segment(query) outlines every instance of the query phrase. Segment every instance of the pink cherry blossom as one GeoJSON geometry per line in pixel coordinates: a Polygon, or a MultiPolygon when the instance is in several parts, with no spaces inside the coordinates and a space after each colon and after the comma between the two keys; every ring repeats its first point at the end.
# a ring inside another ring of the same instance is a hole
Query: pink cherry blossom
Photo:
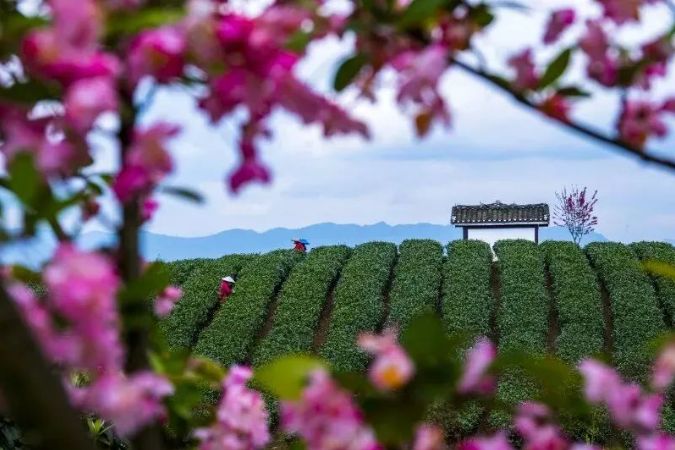
{"type": "Polygon", "coordinates": [[[356,406],[350,393],[339,388],[325,370],[317,370],[310,375],[309,385],[305,388],[299,401],[295,402],[285,401],[281,403],[281,427],[285,432],[296,435],[302,438],[310,449],[337,448],[347,448],[357,450],[375,450],[381,448],[376,442],[372,431],[365,425],[362,414],[356,406]]]}
{"type": "Polygon", "coordinates": [[[83,79],[72,84],[68,89],[65,95],[66,122],[77,132],[83,134],[90,130],[98,116],[104,112],[117,110],[118,106],[118,100],[115,86],[113,82],[110,78],[102,77],[97,78],[83,79]]]}
{"type": "Polygon", "coordinates": [[[612,87],[617,83],[618,65],[617,57],[610,52],[609,40],[601,22],[588,20],[586,24],[587,29],[585,34],[581,39],[579,43],[580,47],[587,55],[589,59],[587,70],[588,76],[604,86],[612,87]]]}
{"type": "Polygon", "coordinates": [[[570,8],[555,11],[551,15],[548,22],[543,40],[544,44],[551,44],[557,41],[561,34],[570,26],[574,23],[576,16],[575,10],[570,8]]]}
{"type": "Polygon", "coordinates": [[[449,52],[447,47],[436,43],[420,51],[407,50],[399,54],[391,60],[391,66],[399,73],[397,102],[402,105],[411,104],[416,105],[423,112],[429,115],[432,120],[439,120],[447,126],[450,122],[450,117],[445,102],[438,89],[439,82],[448,67],[449,52]]]}
{"type": "Polygon", "coordinates": [[[128,201],[132,196],[149,192],[154,186],[162,181],[166,175],[172,171],[173,167],[172,159],[165,146],[167,140],[176,136],[180,130],[177,126],[163,122],[159,122],[144,130],[135,130],[132,145],[128,150],[123,169],[118,175],[112,188],[122,202],[128,201]]]}
{"type": "Polygon", "coordinates": [[[496,347],[486,338],[481,338],[476,343],[467,353],[466,364],[457,389],[460,394],[477,394],[486,395],[492,393],[496,386],[496,376],[487,373],[487,371],[497,355],[496,347]]]}
{"type": "Polygon", "coordinates": [[[136,9],[143,5],[147,0],[105,0],[105,3],[108,9],[115,10],[131,10],[136,9]]]}
{"type": "Polygon", "coordinates": [[[604,402],[612,391],[618,388],[621,383],[621,379],[615,370],[604,364],[594,360],[589,359],[581,362],[579,366],[579,370],[583,376],[585,383],[584,390],[585,396],[590,402],[597,403],[604,402]]]}
{"type": "Polygon", "coordinates": [[[538,403],[530,402],[525,402],[518,406],[517,415],[514,422],[515,428],[525,441],[524,449],[529,450],[558,449],[562,450],[567,449],[568,444],[559,427],[549,422],[550,416],[550,411],[546,406],[538,403]]]}
{"type": "Polygon", "coordinates": [[[512,57],[508,60],[508,65],[516,71],[516,77],[512,84],[514,89],[520,92],[528,90],[536,89],[539,83],[539,79],[533,59],[532,51],[531,49],[527,49],[522,52],[512,57]]]}
{"type": "Polygon", "coordinates": [[[204,450],[235,449],[245,449],[262,448],[269,442],[270,438],[267,422],[269,417],[260,393],[247,388],[246,383],[252,376],[250,369],[239,366],[233,366],[223,383],[223,397],[218,407],[216,423],[210,427],[196,430],[195,435],[201,442],[199,449],[204,450]]]}
{"type": "Polygon", "coordinates": [[[457,446],[458,450],[512,450],[513,448],[510,443],[507,435],[503,430],[491,436],[487,437],[476,437],[463,441],[457,446]]]}
{"type": "Polygon", "coordinates": [[[675,344],[669,344],[660,353],[654,365],[652,377],[652,385],[659,391],[663,391],[670,386],[675,378],[675,344]]]}
{"type": "Polygon", "coordinates": [[[141,206],[141,217],[144,222],[151,220],[155,213],[159,209],[159,204],[156,200],[151,198],[146,198],[148,199],[143,200],[141,206]]]}
{"type": "Polygon", "coordinates": [[[675,450],[675,437],[667,434],[661,433],[651,435],[643,436],[639,436],[637,439],[637,449],[642,450],[675,450]]]}
{"type": "Polygon", "coordinates": [[[609,19],[620,25],[632,21],[638,21],[640,17],[640,8],[647,3],[658,3],[663,0],[597,0],[603,6],[603,15],[609,19]]]}
{"type": "Polygon", "coordinates": [[[375,358],[368,371],[368,375],[372,383],[379,389],[383,391],[396,390],[403,386],[411,379],[414,374],[415,369],[413,363],[405,352],[400,346],[397,341],[397,332],[393,329],[388,329],[380,336],[369,334],[364,334],[359,337],[358,344],[361,348],[369,353],[373,354],[375,358]]]}
{"type": "Polygon", "coordinates": [[[93,412],[101,417],[114,423],[116,431],[122,436],[132,436],[147,425],[162,419],[166,416],[166,410],[162,403],[162,399],[173,394],[174,388],[168,380],[152,372],[138,372],[128,377],[118,374],[108,374],[99,378],[89,386],[74,390],[74,399],[78,407],[86,411],[93,412]]]}
{"type": "Polygon", "coordinates": [[[567,97],[558,94],[554,94],[547,97],[539,106],[539,110],[551,118],[564,122],[569,122],[569,115],[571,108],[570,102],[567,97]]]}
{"type": "Polygon", "coordinates": [[[56,251],[54,261],[44,270],[44,278],[48,293],[48,304],[50,309],[55,312],[67,322],[67,326],[63,332],[64,337],[70,341],[72,352],[64,363],[74,368],[84,368],[112,373],[121,367],[123,352],[119,338],[119,321],[116,305],[116,297],[119,279],[111,262],[99,254],[80,251],[70,244],[62,244],[56,251]]]}
{"type": "Polygon", "coordinates": [[[423,424],[416,429],[416,435],[412,450],[441,450],[446,448],[444,433],[439,427],[426,424],[423,424]]]}
{"type": "Polygon", "coordinates": [[[160,28],[146,31],[138,35],[130,47],[127,59],[130,81],[134,84],[138,83],[142,77],[150,75],[159,83],[167,83],[180,76],[183,71],[186,43],[184,34],[177,28],[167,26],[160,28]]]}
{"type": "Polygon", "coordinates": [[[647,101],[637,100],[637,101],[625,101],[623,107],[619,120],[618,127],[621,139],[630,145],[638,149],[642,149],[648,140],[652,137],[664,138],[668,133],[668,129],[662,117],[663,111],[661,107],[647,101]]]}
{"type": "Polygon", "coordinates": [[[174,286],[170,286],[165,288],[161,295],[155,300],[154,307],[155,315],[160,318],[168,316],[173,309],[178,300],[182,297],[183,293],[182,289],[178,287],[174,286]]]}

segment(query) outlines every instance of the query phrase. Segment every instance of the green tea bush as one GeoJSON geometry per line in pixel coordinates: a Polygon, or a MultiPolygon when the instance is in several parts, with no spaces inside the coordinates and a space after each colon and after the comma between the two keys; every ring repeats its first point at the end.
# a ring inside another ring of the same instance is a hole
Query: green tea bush
{"type": "Polygon", "coordinates": [[[219,303],[218,295],[221,279],[225,275],[237,275],[244,265],[254,259],[252,255],[229,255],[218,259],[203,259],[194,261],[194,267],[189,276],[184,282],[182,286],[184,293],[183,297],[176,305],[171,314],[159,323],[160,330],[165,337],[169,346],[176,348],[193,346],[201,329],[206,325],[219,303]]]}
{"type": "Polygon", "coordinates": [[[329,293],[330,288],[337,279],[344,264],[351,252],[351,248],[344,246],[333,246],[314,249],[305,259],[294,268],[288,279],[284,284],[279,296],[277,307],[269,334],[262,340],[254,353],[254,364],[259,365],[285,354],[311,351],[315,331],[317,327],[321,311],[329,293]]]}
{"type": "Polygon", "coordinates": [[[650,362],[647,346],[665,327],[663,317],[651,281],[646,273],[641,269],[637,256],[628,246],[617,243],[591,243],[586,248],[586,252],[596,269],[610,296],[613,321],[613,338],[614,362],[617,368],[626,376],[637,381],[644,381],[650,362]]]}
{"type": "Polygon", "coordinates": [[[555,341],[555,351],[557,356],[571,364],[576,364],[582,359],[599,353],[603,350],[604,340],[604,323],[601,297],[596,276],[591,267],[583,251],[573,242],[561,242],[547,241],[540,246],[544,253],[551,280],[555,306],[557,311],[560,332],[555,341]]]}
{"type": "Polygon", "coordinates": [[[281,285],[297,262],[303,258],[305,254],[290,250],[280,250],[258,256],[251,264],[246,265],[242,271],[233,293],[216,313],[210,325],[203,330],[195,347],[195,354],[216,360],[226,366],[245,361],[268,312],[269,305],[276,291],[281,285]]]}
{"type": "MultiPolygon", "coordinates": [[[[651,260],[670,264],[675,266],[675,248],[671,244],[660,242],[641,242],[630,245],[642,261],[651,260]]],[[[652,275],[656,288],[657,295],[661,305],[667,316],[671,324],[675,324],[675,280],[662,276],[656,275],[652,275]]]]}
{"type": "Polygon", "coordinates": [[[388,243],[374,242],[357,246],[343,271],[336,290],[334,300],[335,304],[326,341],[319,354],[333,365],[336,370],[363,370],[367,362],[367,356],[357,348],[356,340],[361,332],[374,332],[383,319],[383,296],[397,253],[396,245],[388,243]]]}
{"type": "Polygon", "coordinates": [[[489,331],[489,324],[493,303],[491,288],[491,269],[492,255],[489,245],[485,242],[474,240],[464,240],[451,242],[448,247],[448,256],[443,269],[444,274],[442,301],[442,318],[448,334],[460,332],[478,335],[487,335],[489,331]]]}
{"type": "MultiPolygon", "coordinates": [[[[497,265],[500,273],[501,295],[501,304],[497,319],[499,334],[499,352],[514,350],[524,351],[533,354],[543,354],[546,350],[546,341],[548,330],[549,301],[545,285],[545,271],[543,254],[535,243],[523,240],[506,240],[495,243],[494,249],[498,259],[497,265]]],[[[513,371],[500,378],[496,398],[510,405],[515,405],[532,397],[536,387],[518,371],[513,371]]]]}
{"type": "Polygon", "coordinates": [[[182,286],[190,277],[195,269],[209,260],[202,258],[196,258],[192,259],[189,259],[173,261],[165,263],[170,272],[170,284],[177,286],[182,286]]]}
{"type": "Polygon", "coordinates": [[[441,269],[443,258],[443,248],[439,242],[431,240],[405,240],[399,248],[399,257],[395,272],[395,276],[389,299],[390,303],[390,312],[388,320],[390,325],[398,325],[402,331],[407,327],[412,319],[426,313],[431,313],[435,311],[439,295],[441,283],[441,269]]]}

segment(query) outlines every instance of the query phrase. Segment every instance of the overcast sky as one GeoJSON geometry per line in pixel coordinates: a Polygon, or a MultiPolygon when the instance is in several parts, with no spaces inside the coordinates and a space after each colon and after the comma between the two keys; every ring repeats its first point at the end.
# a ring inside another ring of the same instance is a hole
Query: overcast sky
{"type": "MultiPolygon", "coordinates": [[[[226,191],[224,179],[236,162],[236,128],[231,121],[211,127],[186,93],[169,89],[161,90],[144,118],[148,123],[163,118],[180,123],[184,131],[171,147],[179,169],[170,182],[179,185],[195,185],[207,197],[207,205],[195,206],[161,197],[161,209],[147,229],[164,234],[186,236],[206,235],[232,228],[264,230],[276,227],[299,227],[321,222],[368,224],[383,221],[392,224],[427,222],[447,224],[452,204],[500,201],[507,203],[554,202],[556,189],[575,184],[599,190],[599,231],[609,238],[624,241],[675,238],[675,173],[668,173],[620,155],[605,146],[589,142],[540,117],[532,115],[481,82],[451,69],[442,80],[443,92],[447,94],[453,113],[453,126],[451,130],[437,129],[427,140],[416,139],[409,120],[394,103],[391,81],[386,79],[375,105],[356,99],[350,91],[336,100],[369,124],[373,137],[370,141],[352,137],[323,140],[318,129],[301,125],[295,118],[278,112],[271,121],[275,137],[261,145],[263,158],[271,167],[275,177],[270,187],[251,187],[235,198],[226,191]]],[[[492,67],[498,68],[508,55],[541,37],[541,25],[548,10],[564,2],[532,0],[532,5],[547,3],[547,9],[536,8],[527,16],[511,12],[494,30],[480,39],[480,46],[492,67]]],[[[331,40],[314,45],[300,69],[303,78],[327,94],[337,61],[349,53],[352,42],[331,40]]],[[[598,99],[578,109],[576,117],[608,130],[615,117],[616,98],[600,91],[598,99]]],[[[657,33],[669,26],[668,13],[663,9],[651,8],[644,29],[629,28],[621,38],[629,40],[657,33]]],[[[675,139],[655,143],[654,147],[675,156],[675,139]]],[[[97,166],[105,168],[111,161],[110,151],[100,151],[97,166]]],[[[660,84],[659,92],[666,92],[674,77],[660,84]]],[[[594,14],[592,6],[583,11],[594,14]]]]}

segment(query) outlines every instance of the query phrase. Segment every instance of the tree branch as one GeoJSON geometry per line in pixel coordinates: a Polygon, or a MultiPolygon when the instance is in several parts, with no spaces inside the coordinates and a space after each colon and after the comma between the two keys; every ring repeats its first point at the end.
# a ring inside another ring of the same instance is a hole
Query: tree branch
{"type": "MultiPolygon", "coordinates": [[[[615,149],[627,154],[637,157],[646,162],[675,170],[675,160],[668,159],[653,155],[646,151],[633,147],[618,139],[610,137],[586,125],[576,122],[565,122],[557,120],[557,122],[567,128],[585,136],[606,144],[615,149]]],[[[453,57],[452,63],[461,69],[491,84],[512,97],[518,102],[526,107],[539,112],[538,106],[533,103],[520,93],[514,91],[496,81],[490,74],[482,70],[476,68],[453,57]]]]}
{"type": "MultiPolygon", "coordinates": [[[[141,222],[140,199],[136,196],[130,201],[123,205],[123,221],[119,230],[120,270],[123,280],[127,284],[136,280],[141,276],[141,267],[139,237],[141,222]]],[[[148,346],[149,342],[147,330],[135,328],[126,332],[126,340],[127,354],[126,369],[128,373],[148,368],[148,346]]],[[[122,101],[121,124],[119,134],[121,164],[123,165],[132,141],[134,129],[138,116],[138,111],[133,103],[133,94],[124,88],[120,89],[122,93],[122,101]]],[[[135,450],[161,450],[165,449],[161,428],[155,424],[140,431],[133,440],[133,446],[135,450]]],[[[134,303],[144,303],[146,299],[133,299],[134,303]]]]}
{"type": "Polygon", "coordinates": [[[87,435],[79,415],[71,406],[61,382],[47,363],[32,335],[4,286],[0,282],[0,383],[2,394],[11,415],[26,436],[33,441],[38,449],[50,450],[59,449],[82,450],[95,450],[95,445],[87,435]]]}

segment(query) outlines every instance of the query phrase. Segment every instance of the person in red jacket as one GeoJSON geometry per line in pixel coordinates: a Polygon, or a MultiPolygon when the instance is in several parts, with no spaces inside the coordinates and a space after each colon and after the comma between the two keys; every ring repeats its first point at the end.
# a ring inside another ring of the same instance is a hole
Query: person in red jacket
{"type": "Polygon", "coordinates": [[[309,244],[308,240],[303,239],[299,239],[295,238],[297,239],[292,239],[292,242],[295,244],[294,249],[295,250],[303,252],[303,253],[307,251],[307,247],[309,244]]]}
{"type": "Polygon", "coordinates": [[[228,276],[222,278],[220,287],[219,296],[220,301],[222,302],[230,296],[233,292],[233,287],[236,281],[232,277],[228,276]]]}

